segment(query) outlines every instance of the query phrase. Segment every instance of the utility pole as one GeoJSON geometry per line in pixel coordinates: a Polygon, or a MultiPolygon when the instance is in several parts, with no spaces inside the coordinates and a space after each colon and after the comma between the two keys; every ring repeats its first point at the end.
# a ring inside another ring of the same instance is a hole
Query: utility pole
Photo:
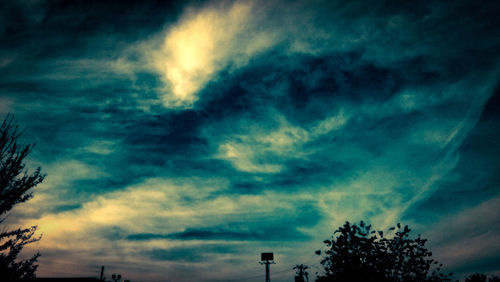
{"type": "Polygon", "coordinates": [[[292,269],[296,269],[297,271],[296,270],[295,282],[307,282],[309,281],[308,276],[308,272],[305,270],[309,268],[309,267],[305,265],[301,264],[302,265],[297,265],[292,269]]]}
{"type": "Polygon", "coordinates": [[[104,267],[105,269],[104,264],[102,267],[101,265],[100,278],[99,280],[104,281],[104,267]]]}
{"type": "Polygon", "coordinates": [[[116,282],[121,279],[122,275],[121,277],[121,274],[112,274],[112,279],[116,282]]]}
{"type": "Polygon", "coordinates": [[[270,282],[270,264],[275,264],[273,254],[272,252],[268,253],[261,253],[261,262],[258,263],[263,264],[266,266],[266,282],[270,282]]]}

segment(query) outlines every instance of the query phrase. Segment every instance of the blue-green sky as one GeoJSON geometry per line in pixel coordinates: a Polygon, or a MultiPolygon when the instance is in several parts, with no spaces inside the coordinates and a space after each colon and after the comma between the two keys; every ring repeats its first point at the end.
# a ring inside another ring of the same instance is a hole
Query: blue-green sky
{"type": "Polygon", "coordinates": [[[500,4],[496,1],[180,1],[169,3],[162,1],[22,1],[0,4],[0,114],[12,113],[25,130],[24,141],[38,144],[29,159],[30,167],[41,166],[48,178],[34,190],[35,198],[15,208],[8,219],[11,225],[37,225],[44,237],[29,250],[41,250],[39,276],[94,276],[99,265],[106,265],[106,274],[119,273],[134,281],[249,281],[262,281],[265,268],[258,264],[260,252],[274,251],[277,264],[272,266],[273,281],[292,281],[294,264],[310,264],[313,277],[321,259],[313,253],[342,222],[365,220],[381,230],[402,221],[427,238],[434,256],[459,278],[471,272],[499,273],[500,258],[500,110],[500,57],[500,4]]]}

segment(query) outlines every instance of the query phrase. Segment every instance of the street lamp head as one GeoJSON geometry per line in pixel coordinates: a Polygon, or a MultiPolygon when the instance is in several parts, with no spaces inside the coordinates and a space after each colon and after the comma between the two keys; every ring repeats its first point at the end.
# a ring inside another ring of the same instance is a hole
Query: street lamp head
{"type": "Polygon", "coordinates": [[[274,256],[272,252],[267,252],[265,253],[261,253],[261,261],[270,261],[274,260],[274,256]]]}

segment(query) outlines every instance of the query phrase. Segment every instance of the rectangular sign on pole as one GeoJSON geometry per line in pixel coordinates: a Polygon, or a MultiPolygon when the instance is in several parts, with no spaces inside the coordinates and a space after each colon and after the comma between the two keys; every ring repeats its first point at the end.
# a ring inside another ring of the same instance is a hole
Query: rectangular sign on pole
{"type": "Polygon", "coordinates": [[[269,253],[261,253],[261,261],[269,261],[274,260],[273,253],[271,252],[269,253]]]}

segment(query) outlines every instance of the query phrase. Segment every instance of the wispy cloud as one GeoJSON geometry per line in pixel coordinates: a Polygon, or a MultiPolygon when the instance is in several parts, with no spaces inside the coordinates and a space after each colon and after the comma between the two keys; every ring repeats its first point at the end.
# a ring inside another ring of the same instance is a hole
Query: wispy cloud
{"type": "MultiPolygon", "coordinates": [[[[0,29],[3,40],[0,62],[0,112],[13,111],[26,130],[25,140],[37,142],[31,161],[42,166],[48,176],[31,201],[19,206],[9,220],[15,224],[38,224],[45,237],[37,245],[42,251],[40,274],[62,274],[60,268],[83,276],[97,260],[115,270],[121,265],[134,273],[132,279],[162,280],[167,272],[178,277],[177,281],[217,281],[247,271],[262,270],[256,262],[260,250],[274,250],[282,265],[318,261],[312,252],[343,220],[367,220],[382,229],[403,219],[433,227],[436,221],[480,215],[472,206],[484,202],[483,210],[496,211],[498,152],[498,69],[497,50],[500,43],[493,27],[499,10],[495,4],[470,1],[406,3],[343,1],[284,2],[280,1],[232,1],[179,4],[130,3],[126,6],[81,2],[62,6],[52,1],[40,1],[37,15],[9,19],[0,29]],[[64,265],[79,260],[83,268],[64,265]]],[[[478,250],[498,240],[484,221],[480,224],[484,235],[473,235],[477,250],[471,244],[459,254],[459,244],[450,243],[451,253],[438,244],[436,255],[462,270],[461,255],[469,255],[481,262],[478,250]]],[[[457,243],[471,230],[453,229],[468,222],[453,219],[446,229],[457,230],[457,243]]],[[[495,260],[493,253],[486,254],[483,267],[495,260]]],[[[428,236],[439,242],[441,228],[428,236]]],[[[8,6],[13,15],[24,5],[8,6]]]]}

